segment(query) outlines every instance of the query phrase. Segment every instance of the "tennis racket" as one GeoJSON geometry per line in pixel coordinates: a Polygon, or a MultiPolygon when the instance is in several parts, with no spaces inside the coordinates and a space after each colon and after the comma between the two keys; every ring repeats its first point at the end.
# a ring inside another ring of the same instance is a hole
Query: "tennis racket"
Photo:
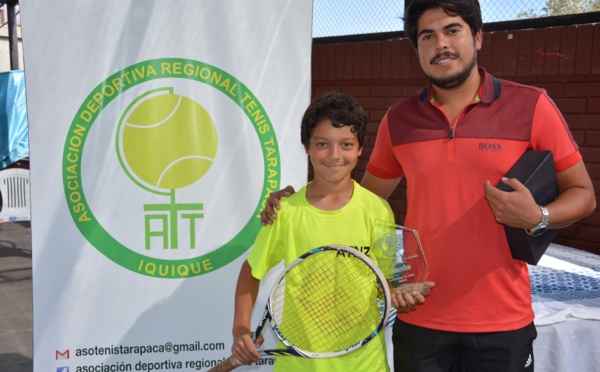
{"type": "MultiPolygon", "coordinates": [[[[371,259],[356,249],[340,245],[331,245],[313,249],[301,256],[288,266],[278,278],[267,300],[266,308],[260,322],[253,335],[253,342],[259,337],[268,319],[274,332],[285,348],[258,351],[262,356],[295,356],[313,358],[326,358],[340,356],[356,350],[377,336],[384,326],[390,312],[390,295],[386,280],[383,274],[371,259]]],[[[214,372],[229,372],[242,364],[233,355],[208,371],[214,372]]]]}

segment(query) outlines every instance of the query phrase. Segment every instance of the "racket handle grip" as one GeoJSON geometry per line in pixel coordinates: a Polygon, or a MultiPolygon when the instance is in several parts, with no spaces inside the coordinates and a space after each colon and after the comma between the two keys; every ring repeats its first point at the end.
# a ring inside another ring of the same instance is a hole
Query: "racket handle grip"
{"type": "Polygon", "coordinates": [[[214,367],[208,370],[208,372],[228,372],[242,365],[241,362],[239,362],[236,357],[232,355],[226,359],[222,362],[214,367]]]}

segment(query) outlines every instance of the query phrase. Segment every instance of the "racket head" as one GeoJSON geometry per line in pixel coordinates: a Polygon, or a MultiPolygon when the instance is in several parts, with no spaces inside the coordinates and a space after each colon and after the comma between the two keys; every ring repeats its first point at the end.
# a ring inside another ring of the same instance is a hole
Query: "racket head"
{"type": "Polygon", "coordinates": [[[292,262],[277,279],[267,301],[267,308],[272,328],[279,339],[290,350],[290,354],[314,358],[324,358],[340,356],[356,350],[377,336],[385,325],[390,312],[390,295],[388,286],[384,275],[371,259],[357,249],[341,245],[330,245],[313,249],[292,262]]]}

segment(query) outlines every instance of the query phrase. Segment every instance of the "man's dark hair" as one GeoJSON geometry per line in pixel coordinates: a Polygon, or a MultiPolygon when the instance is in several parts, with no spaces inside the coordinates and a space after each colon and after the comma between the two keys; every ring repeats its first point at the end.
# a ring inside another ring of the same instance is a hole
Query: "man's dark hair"
{"type": "Polygon", "coordinates": [[[334,127],[339,128],[350,125],[352,133],[356,134],[360,146],[363,146],[367,123],[367,118],[362,108],[351,96],[338,92],[328,92],[320,95],[313,100],[304,113],[301,123],[301,140],[303,145],[308,148],[312,135],[317,124],[323,120],[329,119],[334,127]]]}
{"type": "Polygon", "coordinates": [[[404,18],[404,29],[415,48],[417,48],[418,28],[418,20],[427,10],[441,8],[450,16],[459,16],[470,26],[473,37],[480,30],[482,30],[483,25],[480,7],[478,0],[412,0],[406,10],[404,18]]]}

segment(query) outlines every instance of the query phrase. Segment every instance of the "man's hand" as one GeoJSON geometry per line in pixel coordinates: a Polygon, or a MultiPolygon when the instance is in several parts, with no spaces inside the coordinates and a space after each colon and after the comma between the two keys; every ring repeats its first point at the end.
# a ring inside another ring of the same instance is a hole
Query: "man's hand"
{"type": "Polygon", "coordinates": [[[405,291],[399,290],[391,292],[392,302],[391,300],[392,307],[396,308],[400,312],[408,312],[415,309],[419,305],[423,304],[425,301],[425,296],[428,296],[431,288],[435,287],[435,282],[425,282],[423,288],[419,291],[405,291]]]}
{"type": "Polygon", "coordinates": [[[288,186],[281,190],[271,193],[267,201],[265,209],[261,213],[261,222],[264,227],[268,224],[273,224],[273,220],[277,218],[276,210],[280,210],[280,205],[279,200],[283,197],[287,197],[291,195],[296,192],[292,186],[288,185],[288,186]]]}
{"type": "Polygon", "coordinates": [[[542,220],[542,215],[541,211],[530,192],[522,183],[515,178],[510,178],[503,177],[502,182],[511,187],[514,191],[508,192],[500,190],[492,185],[489,180],[484,183],[484,194],[497,222],[503,224],[513,227],[529,229],[538,224],[542,220]]]}

